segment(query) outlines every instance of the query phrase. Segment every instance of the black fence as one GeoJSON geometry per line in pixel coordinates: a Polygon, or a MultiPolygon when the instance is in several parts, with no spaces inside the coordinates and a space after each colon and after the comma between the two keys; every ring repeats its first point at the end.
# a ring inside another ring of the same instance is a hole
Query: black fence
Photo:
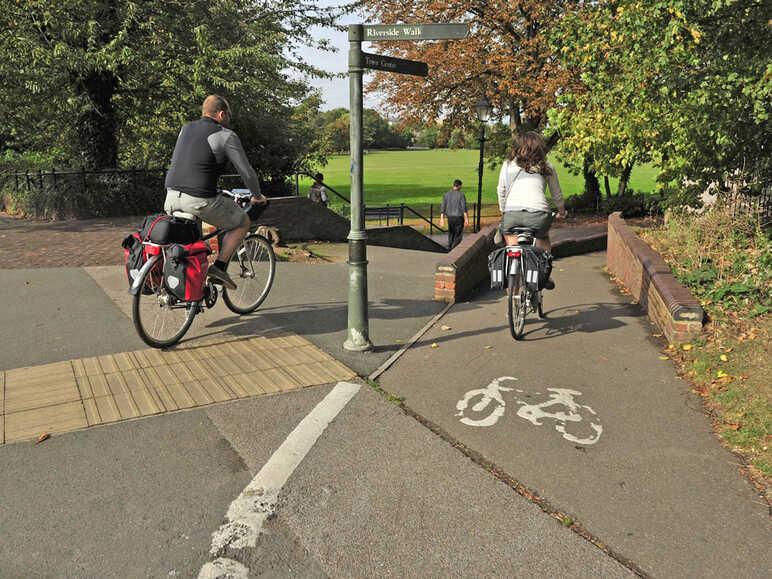
{"type": "Polygon", "coordinates": [[[757,191],[751,191],[729,192],[720,194],[720,198],[731,210],[734,216],[744,213],[750,213],[758,216],[761,226],[767,229],[772,227],[772,188],[768,186],[757,191]]]}
{"type": "Polygon", "coordinates": [[[126,215],[138,215],[159,211],[163,204],[166,168],[159,169],[65,170],[10,172],[0,175],[0,202],[3,206],[29,215],[54,218],[112,217],[126,215]]]}

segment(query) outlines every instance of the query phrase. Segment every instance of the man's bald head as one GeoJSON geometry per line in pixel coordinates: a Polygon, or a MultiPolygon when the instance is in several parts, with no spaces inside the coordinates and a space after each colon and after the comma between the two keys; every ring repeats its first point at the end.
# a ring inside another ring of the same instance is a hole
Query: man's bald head
{"type": "Polygon", "coordinates": [[[226,123],[230,120],[231,114],[231,110],[228,102],[224,97],[214,94],[213,94],[206,97],[202,107],[202,115],[212,118],[222,123],[226,123]]]}

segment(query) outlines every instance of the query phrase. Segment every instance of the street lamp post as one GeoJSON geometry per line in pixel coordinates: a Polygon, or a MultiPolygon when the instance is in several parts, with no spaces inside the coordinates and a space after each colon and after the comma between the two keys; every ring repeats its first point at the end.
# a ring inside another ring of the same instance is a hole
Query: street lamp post
{"type": "Polygon", "coordinates": [[[492,106],[484,93],[482,99],[474,106],[477,117],[480,123],[480,135],[479,139],[480,145],[480,154],[478,170],[478,189],[477,212],[475,228],[475,232],[479,232],[481,228],[481,205],[484,150],[485,136],[485,125],[489,119],[492,108],[492,106]]]}

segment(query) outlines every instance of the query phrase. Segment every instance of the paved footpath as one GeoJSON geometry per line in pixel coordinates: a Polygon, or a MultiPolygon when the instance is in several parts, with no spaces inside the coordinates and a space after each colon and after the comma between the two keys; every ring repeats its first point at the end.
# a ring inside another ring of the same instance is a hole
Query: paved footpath
{"type": "MultiPolygon", "coordinates": [[[[253,316],[235,317],[221,304],[198,318],[177,355],[214,343],[290,341],[365,378],[377,371],[380,388],[406,399],[407,413],[356,378],[334,378],[359,384],[280,485],[275,485],[288,441],[307,442],[303,427],[343,386],[334,381],[263,394],[256,392],[218,403],[205,403],[63,433],[35,446],[23,441],[0,445],[0,514],[5,539],[0,544],[0,577],[205,577],[219,557],[228,560],[249,577],[425,576],[626,577],[636,573],[658,577],[768,577],[772,572],[769,511],[738,473],[731,454],[720,447],[697,400],[673,374],[639,309],[617,292],[602,271],[603,253],[561,259],[556,265],[557,290],[548,294],[545,320],[528,319],[525,340],[515,343],[507,332],[503,294],[484,291],[451,308],[431,300],[434,254],[369,247],[370,335],[377,349],[368,355],[345,352],[347,265],[280,263],[276,284],[266,304],[253,316]],[[237,497],[263,496],[277,490],[276,501],[262,500],[262,532],[252,547],[232,538],[214,549],[213,535],[240,507],[237,497]],[[402,352],[386,369],[382,364],[402,352]]],[[[85,267],[20,268],[0,259],[1,369],[6,375],[24,366],[67,363],[75,375],[83,360],[96,360],[103,376],[117,374],[126,354],[141,366],[144,348],[132,330],[118,245],[125,230],[71,224],[65,238],[73,252],[86,236],[102,235],[119,257],[85,267]]],[[[275,360],[275,367],[288,374],[311,361],[261,350],[254,358],[275,360]]],[[[0,222],[1,246],[12,247],[19,233],[35,239],[22,223],[0,222]]],[[[129,382],[105,378],[106,396],[129,382]]],[[[30,252],[49,259],[29,240],[30,252]]],[[[90,404],[78,389],[84,413],[90,404]]]]}

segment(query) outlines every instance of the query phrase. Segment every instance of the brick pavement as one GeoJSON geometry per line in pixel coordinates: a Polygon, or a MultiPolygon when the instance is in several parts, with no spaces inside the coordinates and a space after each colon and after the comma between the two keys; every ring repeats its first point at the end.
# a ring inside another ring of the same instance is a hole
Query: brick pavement
{"type": "Polygon", "coordinates": [[[117,265],[124,262],[124,252],[121,246],[122,239],[138,226],[142,221],[142,217],[126,217],[107,219],[70,220],[51,222],[39,220],[14,218],[5,214],[0,214],[0,269],[48,268],[57,267],[76,267],[106,265],[117,265]]]}

